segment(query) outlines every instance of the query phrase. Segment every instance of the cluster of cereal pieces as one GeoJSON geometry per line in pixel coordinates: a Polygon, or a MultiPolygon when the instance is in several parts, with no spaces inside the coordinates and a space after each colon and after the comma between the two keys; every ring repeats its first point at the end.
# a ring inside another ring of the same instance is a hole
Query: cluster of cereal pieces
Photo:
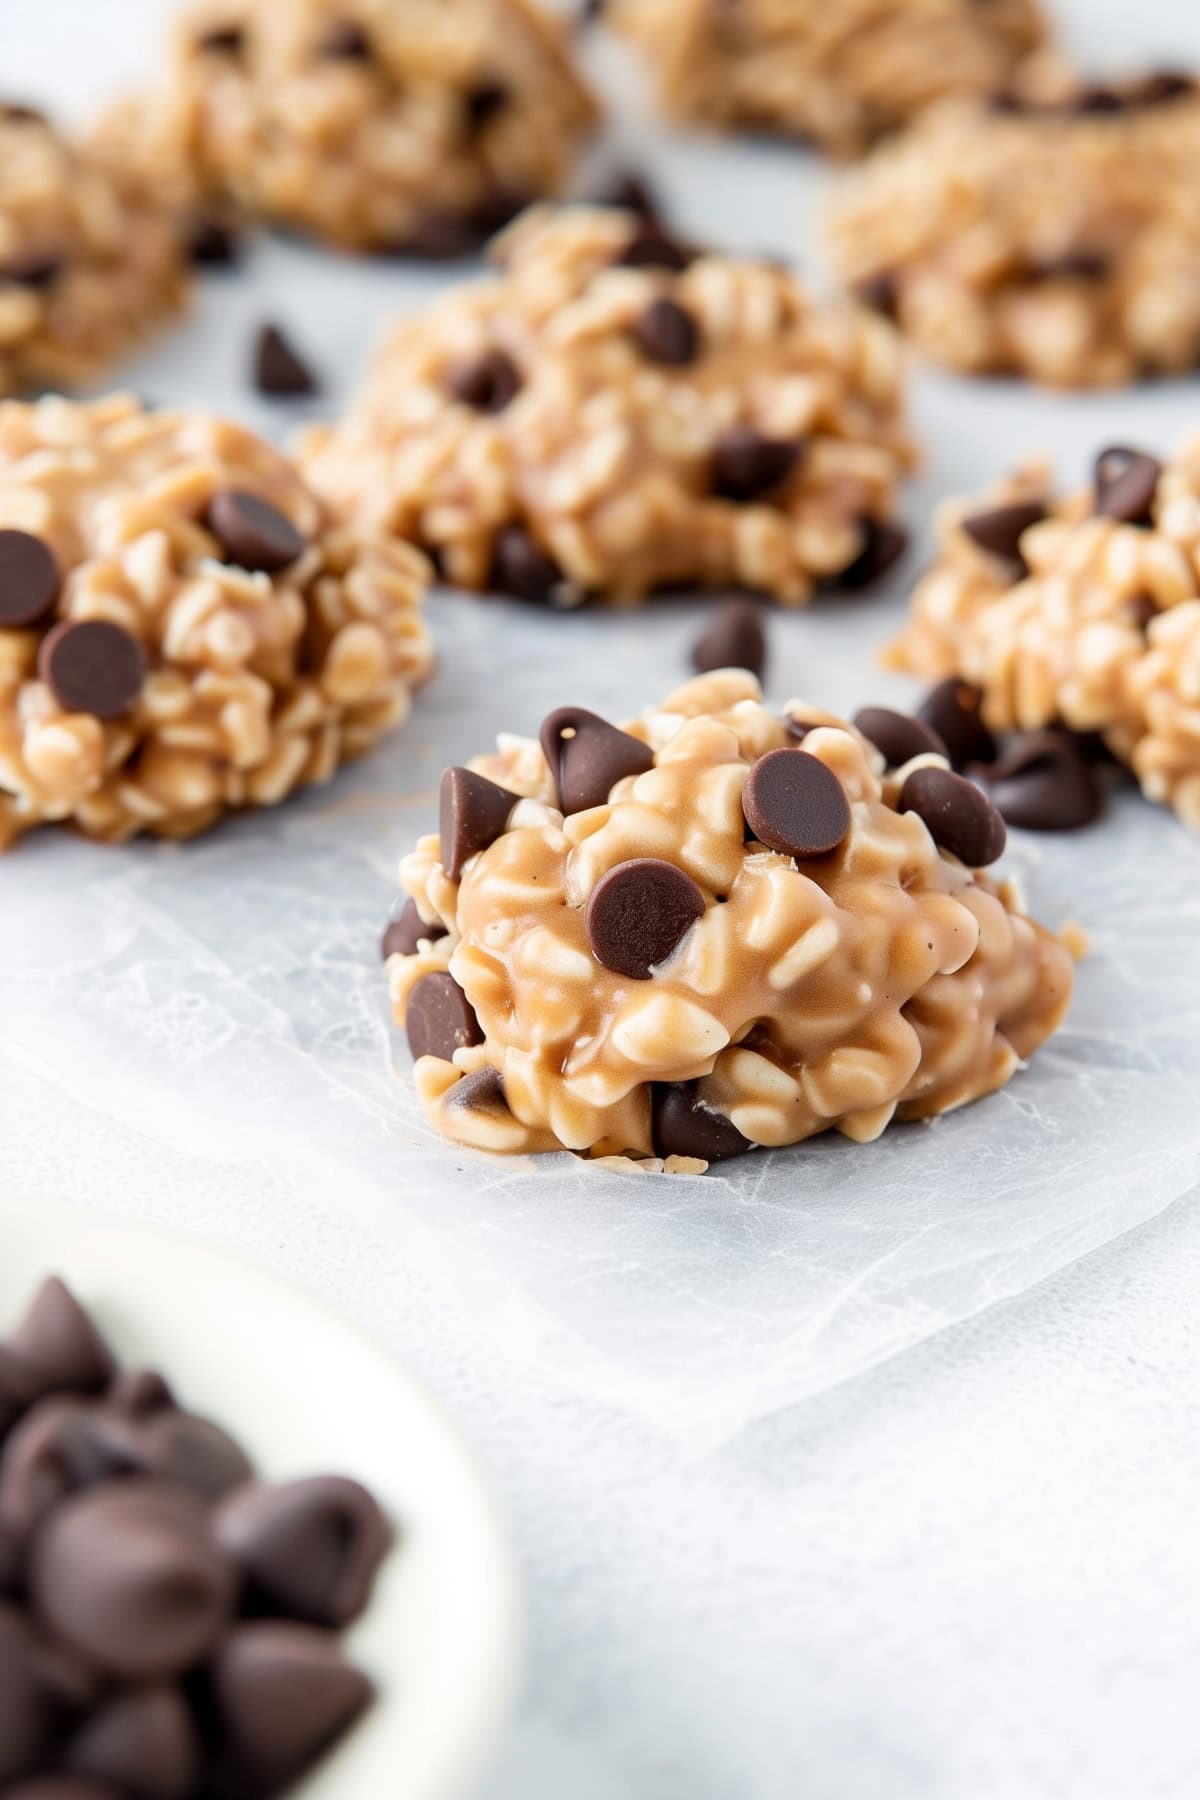
{"type": "Polygon", "coordinates": [[[116,398],[84,406],[57,399],[0,405],[0,849],[39,823],[68,819],[89,836],[119,841],[142,831],[181,838],[203,830],[227,810],[275,804],[302,784],[321,781],[407,715],[410,691],[431,671],[432,649],[420,606],[428,571],[421,554],[406,545],[357,530],[334,518],[285,459],[244,429],[200,415],[146,411],[132,398],[116,398]]]}
{"type": "Polygon", "coordinates": [[[1131,768],[1148,800],[1170,804],[1185,823],[1200,829],[1200,445],[1198,438],[1165,463],[1130,447],[1112,446],[1098,455],[1093,487],[1056,502],[1046,467],[1032,464],[976,502],[948,504],[940,521],[940,557],[915,590],[908,626],[889,654],[895,665],[918,674],[963,680],[980,693],[983,722],[994,730],[1032,733],[1019,748],[1026,761],[1064,769],[1062,727],[1080,736],[1094,733],[1115,759],[1131,768]]]}
{"type": "Polygon", "coordinates": [[[356,404],[339,424],[309,431],[300,451],[306,476],[340,511],[423,545],[451,583],[569,605],[593,594],[628,603],[670,585],[741,585],[797,605],[821,585],[861,586],[891,566],[905,542],[893,519],[896,489],[914,454],[903,423],[903,358],[893,329],[858,306],[816,304],[792,273],[772,263],[703,253],[622,210],[533,208],[495,246],[500,273],[447,294],[427,312],[401,324],[381,348],[356,404]]]}
{"type": "Polygon", "coordinates": [[[932,109],[902,138],[884,145],[848,180],[833,221],[833,253],[841,274],[933,359],[970,373],[1015,373],[1057,386],[1092,387],[1194,369],[1200,361],[1200,218],[1195,175],[1200,152],[1200,84],[1191,76],[1167,70],[1115,88],[1056,83],[1047,94],[1004,91],[990,103],[955,99],[932,109]]]}
{"type": "Polygon", "coordinates": [[[497,754],[444,777],[440,835],[423,839],[401,867],[410,902],[383,942],[397,1021],[406,1024],[424,1111],[444,1136],[497,1152],[566,1148],[598,1157],[621,1155],[691,1169],[753,1147],[789,1144],[831,1127],[860,1142],[875,1139],[892,1118],[927,1118],[998,1089],[1062,1020],[1072,987],[1071,960],[1062,943],[1026,917],[1015,889],[977,873],[1002,853],[1006,828],[982,790],[951,770],[945,745],[926,723],[874,708],[853,726],[806,706],[770,712],[751,675],[730,670],[701,677],[622,731],[581,708],[562,708],[544,722],[540,744],[506,737],[497,754]]]}
{"type": "Polygon", "coordinates": [[[159,1373],[120,1369],[94,1323],[58,1279],[43,1285],[18,1329],[0,1344],[0,1787],[6,1800],[263,1800],[284,1793],[354,1723],[372,1699],[371,1683],[344,1656],[337,1637],[364,1609],[394,1533],[372,1496],[354,1480],[328,1476],[275,1485],[259,1481],[242,1449],[220,1426],[182,1409],[159,1373]]]}

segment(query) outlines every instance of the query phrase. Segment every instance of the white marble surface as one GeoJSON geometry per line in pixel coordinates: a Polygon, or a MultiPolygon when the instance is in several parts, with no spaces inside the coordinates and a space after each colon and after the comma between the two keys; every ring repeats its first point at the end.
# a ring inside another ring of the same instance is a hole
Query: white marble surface
{"type": "MultiPolygon", "coordinates": [[[[592,623],[539,621],[524,611],[436,601],[446,668],[404,740],[363,771],[273,821],[244,824],[188,851],[104,853],[46,838],[0,870],[0,1102],[5,1118],[4,1182],[186,1227],[294,1276],[381,1335],[450,1401],[478,1443],[509,1511],[529,1586],[532,1660],[526,1700],[485,1800],[982,1799],[988,1796],[1126,1800],[1193,1794],[1200,1782],[1194,1691],[1200,1666],[1200,1555],[1195,1546],[1200,1375],[1193,1321],[1200,1253],[1195,1204],[1200,971],[1195,846],[1137,806],[1075,845],[1016,846],[1038,900],[1062,913],[1076,887],[1096,896],[1099,945],[1072,1032],[1011,1098],[956,1121],[944,1154],[856,1159],[835,1213],[822,1161],[782,1159],[768,1194],[758,1173],[671,1191],[579,1180],[560,1165],[511,1178],[428,1145],[389,1069],[376,970],[354,947],[375,930],[395,853],[426,818],[438,771],[505,721],[529,726],[567,678],[602,707],[639,704],[675,680],[696,610],[663,608],[611,627],[602,661],[592,623]],[[1042,1169],[1012,1154],[1041,1118],[1053,1121],[1042,1169]],[[1161,879],[1171,904],[1145,904],[1141,869],[1161,879]],[[479,683],[499,664],[504,691],[478,702],[479,683]],[[1071,1135],[1077,1106],[1093,1108],[1096,1129],[1071,1135]],[[814,1330],[823,1299],[839,1332],[814,1330]]],[[[267,241],[241,276],[208,283],[192,324],[130,370],[130,381],[158,398],[225,405],[284,435],[289,416],[250,401],[241,378],[251,321],[281,315],[323,364],[337,405],[373,328],[443,279],[361,267],[267,241]]],[[[1052,444],[1073,475],[1101,439],[1168,441],[1197,417],[1197,383],[1067,402],[922,376],[915,399],[931,454],[909,515],[1035,442],[1052,444]]],[[[803,249],[826,188],[821,170],[794,155],[659,138],[635,110],[623,126],[687,223],[755,248],[803,249]]],[[[145,61],[162,0],[44,0],[0,22],[3,86],[85,111],[145,61]]],[[[870,650],[901,606],[900,588],[880,602],[778,622],[774,688],[854,704],[870,680],[870,650]]],[[[1075,0],[1074,33],[1097,58],[1200,54],[1191,8],[1075,0]]]]}

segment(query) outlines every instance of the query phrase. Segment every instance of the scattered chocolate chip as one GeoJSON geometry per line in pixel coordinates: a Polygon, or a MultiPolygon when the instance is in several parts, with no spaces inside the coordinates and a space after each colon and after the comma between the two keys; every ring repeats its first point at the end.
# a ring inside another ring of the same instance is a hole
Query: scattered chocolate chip
{"type": "Polygon", "coordinates": [[[327,33],[318,45],[318,56],[328,60],[370,62],[372,55],[372,45],[370,37],[364,26],[356,22],[347,20],[336,23],[327,33]]]}
{"type": "Polygon", "coordinates": [[[858,731],[882,754],[889,768],[899,768],[915,757],[924,754],[949,755],[947,747],[935,730],[923,719],[883,707],[865,707],[855,715],[853,722],[858,731]]]}
{"type": "Polygon", "coordinates": [[[207,526],[225,550],[227,560],[249,571],[275,573],[295,562],[304,552],[307,542],[284,514],[256,494],[243,490],[230,489],[217,491],[208,507],[207,526]]]}
{"type": "Polygon", "coordinates": [[[833,585],[840,589],[853,591],[863,589],[882,577],[900,560],[908,546],[908,535],[902,528],[888,521],[865,517],[860,522],[863,535],[863,547],[851,563],[835,577],[833,585]]]}
{"type": "Polygon", "coordinates": [[[482,129],[509,105],[511,96],[508,87],[501,81],[493,79],[480,81],[464,95],[465,112],[470,129],[476,132],[482,129]]]}
{"type": "Polygon", "coordinates": [[[751,1144],[726,1116],[701,1101],[697,1082],[672,1084],[658,1083],[653,1085],[651,1099],[653,1148],[659,1157],[674,1155],[701,1159],[712,1163],[738,1156],[751,1149],[751,1144]]]}
{"type": "Polygon", "coordinates": [[[898,311],[900,285],[898,275],[892,270],[882,270],[857,282],[854,289],[855,295],[864,306],[890,319],[895,319],[898,311]]]}
{"type": "Polygon", "coordinates": [[[388,255],[433,260],[452,260],[478,253],[488,234],[485,228],[465,215],[446,212],[430,212],[420,217],[405,239],[389,246],[388,255]]]}
{"type": "Polygon", "coordinates": [[[537,542],[525,526],[515,524],[501,528],[495,536],[490,583],[494,591],[520,599],[543,601],[552,599],[564,584],[563,572],[555,560],[537,542]]]}
{"type": "Polygon", "coordinates": [[[191,224],[187,239],[187,252],[192,265],[200,267],[232,267],[239,261],[242,250],[242,238],[235,226],[228,221],[210,214],[197,217],[191,224]]]}
{"type": "Polygon", "coordinates": [[[139,695],[146,675],[146,658],[140,642],[122,627],[108,620],[61,620],[40,643],[37,672],[66,712],[90,714],[101,719],[112,719],[128,711],[139,695]]]}
{"type": "Polygon", "coordinates": [[[754,764],[743,788],[743,808],[747,824],[759,842],[782,854],[802,860],[827,855],[838,849],[850,829],[851,815],[846,793],[836,775],[819,759],[802,750],[788,748],[769,752],[754,764]]]}
{"type": "Polygon", "coordinates": [[[1181,99],[1190,98],[1196,93],[1196,82],[1192,76],[1182,71],[1162,70],[1149,74],[1136,83],[1130,91],[1130,99],[1134,104],[1150,106],[1171,103],[1181,99]]]}
{"type": "Polygon", "coordinates": [[[251,1482],[228,1494],[212,1518],[216,1541],[237,1566],[246,1585],[244,1605],[269,1616],[340,1629],[350,1624],[365,1608],[376,1573],[392,1543],[392,1530],[372,1496],[358,1483],[343,1478],[323,1477],[276,1485],[251,1482]]]}
{"type": "Polygon", "coordinates": [[[0,629],[22,629],[38,624],[52,612],[60,592],[61,576],[53,551],[38,537],[17,529],[2,529],[0,533],[0,629]]]}
{"type": "Polygon", "coordinates": [[[9,124],[25,124],[45,127],[49,124],[49,118],[45,111],[27,103],[16,101],[0,102],[0,121],[9,124]]]}
{"type": "Polygon", "coordinates": [[[310,396],[320,391],[320,382],[278,325],[266,323],[259,328],[254,347],[253,360],[254,384],[260,394],[273,397],[289,397],[310,396]]]}
{"type": "Polygon", "coordinates": [[[897,811],[917,813],[939,847],[950,852],[970,868],[980,868],[995,862],[1005,848],[1006,832],[1003,819],[986,795],[964,777],[935,766],[926,766],[911,773],[901,789],[897,811]]]}
{"type": "Polygon", "coordinates": [[[64,1283],[54,1276],[43,1283],[16,1329],[6,1340],[5,1350],[32,1379],[34,1398],[60,1392],[93,1393],[106,1387],[115,1373],[115,1359],[93,1322],[64,1283]]]}
{"type": "Polygon", "coordinates": [[[689,875],[671,863],[651,858],[637,858],[613,867],[592,891],[586,910],[586,929],[593,956],[606,970],[637,980],[650,980],[655,968],[669,959],[706,908],[703,893],[689,875]]]}
{"type": "Polygon", "coordinates": [[[1126,97],[1113,88],[1098,83],[1082,88],[1068,104],[1067,110],[1078,116],[1099,116],[1118,114],[1126,109],[1126,97]]]}
{"type": "Polygon", "coordinates": [[[333,1636],[307,1625],[270,1621],[239,1626],[224,1640],[212,1662],[209,1677],[209,1699],[214,1720],[232,1768],[242,1777],[243,1791],[275,1793],[281,1791],[357,1719],[373,1697],[368,1679],[344,1660],[333,1636]]]}
{"type": "Polygon", "coordinates": [[[793,471],[799,459],[801,447],[796,440],[772,439],[747,426],[734,426],[721,431],[714,446],[712,468],[713,491],[719,497],[738,502],[754,500],[779,487],[793,471]]]}
{"type": "Polygon", "coordinates": [[[985,781],[990,799],[1008,824],[1035,831],[1059,831],[1077,829],[1093,822],[1101,810],[1101,793],[1095,772],[1072,734],[1056,730],[1045,730],[1015,736],[1006,746],[999,760],[979,773],[985,781]]]}
{"type": "Polygon", "coordinates": [[[399,916],[388,924],[383,935],[381,947],[383,961],[396,954],[407,956],[417,953],[421,939],[434,942],[448,934],[445,927],[439,923],[430,924],[423,920],[414,900],[410,899],[399,916]]]}
{"type": "Polygon", "coordinates": [[[1124,446],[1111,446],[1099,453],[1094,468],[1095,513],[1130,525],[1147,526],[1152,522],[1152,509],[1163,465],[1153,456],[1124,446]]]}
{"type": "Polygon", "coordinates": [[[761,609],[752,599],[742,597],[729,600],[721,605],[692,649],[691,658],[693,666],[700,673],[727,668],[743,668],[762,678],[767,660],[767,642],[761,609]]]}
{"type": "Polygon", "coordinates": [[[630,212],[650,225],[661,227],[663,208],[648,178],[642,173],[629,169],[621,169],[612,173],[605,184],[593,195],[591,203],[599,207],[612,208],[630,212]]]}
{"type": "Polygon", "coordinates": [[[646,744],[615,727],[597,715],[582,708],[563,707],[550,714],[541,727],[540,742],[556,791],[558,804],[564,815],[571,815],[605,803],[616,784],[627,777],[642,774],[654,766],[654,754],[646,744]]]}
{"type": "Polygon", "coordinates": [[[539,198],[527,190],[497,186],[476,207],[471,217],[480,245],[484,244],[539,198]]]}
{"type": "Polygon", "coordinates": [[[997,754],[996,741],[982,718],[982,695],[978,689],[956,677],[948,677],[931,689],[918,708],[916,716],[933,730],[942,742],[954,768],[960,770],[972,764],[992,762],[997,754]]]}
{"type": "Polygon", "coordinates": [[[699,335],[691,315],[676,302],[666,297],[658,297],[647,306],[632,326],[632,335],[644,354],[653,362],[668,366],[685,366],[695,361],[699,351],[699,335]]]}
{"type": "Polygon", "coordinates": [[[497,1069],[485,1067],[464,1076],[450,1089],[446,1097],[446,1105],[455,1109],[496,1112],[502,1109],[507,1111],[507,1101],[502,1077],[497,1069]]]}
{"type": "Polygon", "coordinates": [[[1062,279],[1071,279],[1093,282],[1107,279],[1112,269],[1111,258],[1104,252],[1077,248],[1054,256],[1037,259],[1026,264],[1023,271],[1026,280],[1033,282],[1045,282],[1062,279]]]}
{"type": "Polygon", "coordinates": [[[6,283],[37,291],[44,291],[54,284],[65,268],[65,259],[60,255],[48,253],[31,253],[0,264],[0,283],[6,283]]]}
{"type": "Polygon", "coordinates": [[[690,267],[700,253],[695,247],[680,242],[655,223],[648,223],[634,234],[614,261],[614,266],[644,269],[655,269],[679,273],[690,267]]]}
{"type": "Polygon", "coordinates": [[[188,1800],[195,1792],[201,1768],[201,1750],[197,1730],[181,1690],[166,1682],[123,1691],[101,1705],[69,1740],[62,1756],[66,1769],[73,1774],[103,1783],[138,1800],[188,1800]]]}
{"type": "Polygon", "coordinates": [[[465,864],[472,856],[488,847],[504,832],[509,815],[520,797],[463,766],[445,770],[440,789],[440,829],[442,861],[447,875],[454,881],[460,879],[465,864]]]}
{"type": "Polygon", "coordinates": [[[457,1049],[478,1045],[484,1042],[484,1036],[475,1013],[465,993],[448,972],[436,971],[423,976],[414,986],[408,998],[406,1027],[409,1045],[414,1061],[428,1055],[451,1061],[457,1049]]]}
{"type": "Polygon", "coordinates": [[[494,348],[453,366],[447,380],[447,388],[454,399],[479,411],[494,414],[504,411],[522,388],[522,378],[512,358],[502,349],[494,348]]]}
{"type": "Polygon", "coordinates": [[[28,1773],[42,1757],[51,1725],[49,1699],[39,1678],[33,1637],[24,1618],[8,1603],[0,1601],[0,1780],[6,1783],[28,1773]]]}
{"type": "Polygon", "coordinates": [[[961,529],[979,548],[1009,564],[1023,575],[1028,569],[1020,550],[1020,541],[1023,533],[1046,517],[1046,504],[1041,498],[1003,504],[987,510],[965,516],[961,521],[961,529]]]}
{"type": "Polygon", "coordinates": [[[245,47],[247,34],[243,28],[234,24],[228,26],[213,28],[202,33],[196,40],[196,47],[203,52],[232,56],[240,54],[245,47]]]}

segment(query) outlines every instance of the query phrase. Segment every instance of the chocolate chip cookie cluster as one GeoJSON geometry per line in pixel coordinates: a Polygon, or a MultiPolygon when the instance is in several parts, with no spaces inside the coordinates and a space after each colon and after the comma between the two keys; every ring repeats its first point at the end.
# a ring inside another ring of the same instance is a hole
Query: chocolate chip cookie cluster
{"type": "Polygon", "coordinates": [[[1036,0],[832,0],[610,0],[604,12],[643,49],[668,110],[675,115],[724,127],[765,130],[809,140],[839,155],[855,155],[941,94],[994,92],[1044,37],[1044,22],[1036,0]]]}
{"type": "Polygon", "coordinates": [[[898,482],[914,457],[904,424],[900,355],[892,329],[860,309],[817,305],[793,275],[775,264],[706,253],[623,211],[579,207],[526,214],[497,245],[500,274],[446,294],[430,311],[400,325],[381,349],[356,405],[339,425],[310,432],[301,450],[306,475],[334,506],[425,546],[451,583],[569,605],[591,595],[628,603],[667,585],[743,584],[798,605],[820,584],[857,588],[889,568],[905,544],[892,516],[898,482]]]}
{"type": "Polygon", "coordinates": [[[1192,370],[1200,360],[1200,221],[1195,172],[1200,153],[1200,86],[1189,76],[1167,71],[1118,86],[1082,86],[1075,79],[1044,96],[1004,92],[989,102],[953,102],[933,110],[849,177],[833,221],[832,252],[845,280],[889,317],[931,358],[965,372],[1016,374],[1064,388],[1116,385],[1157,373],[1192,370]]]}
{"type": "Polygon", "coordinates": [[[195,835],[228,810],[276,804],[304,783],[321,781],[407,715],[410,691],[431,671],[432,653],[420,606],[427,570],[417,551],[337,522],[284,459],[248,431],[202,415],[146,411],[132,398],[117,398],[83,406],[58,399],[0,406],[0,849],[37,824],[67,820],[92,837],[119,841],[142,831],[175,838],[195,835]]]}
{"type": "Polygon", "coordinates": [[[561,22],[529,0],[209,0],[198,0],[178,20],[171,64],[156,89],[118,108],[102,129],[102,141],[155,168],[196,201],[231,201],[246,217],[280,222],[352,249],[451,257],[472,251],[530,200],[559,191],[596,116],[595,105],[572,67],[561,22]]]}
{"type": "Polygon", "coordinates": [[[1025,916],[1015,890],[980,873],[1004,851],[1005,825],[983,791],[951,770],[945,744],[928,724],[876,708],[855,728],[808,705],[768,710],[752,675],[730,670],[704,675],[622,730],[580,707],[559,708],[543,724],[540,743],[505,737],[498,753],[444,776],[439,835],[424,838],[401,867],[409,902],[383,943],[397,1020],[407,1028],[426,1116],[447,1137],[495,1152],[566,1148],[595,1157],[622,1154],[685,1168],[834,1129],[861,1143],[876,1138],[893,1118],[927,1118],[996,1090],[1060,1024],[1072,989],[1071,961],[1063,944],[1025,916]]]}
{"type": "Polygon", "coordinates": [[[183,304],[188,277],[181,235],[168,207],[134,185],[133,178],[61,135],[40,112],[26,106],[0,103],[0,396],[44,386],[74,387],[95,377],[183,304]]]}
{"type": "Polygon", "coordinates": [[[1078,733],[1099,733],[1110,752],[1132,769],[1148,799],[1171,805],[1187,825],[1200,826],[1200,449],[1198,438],[1165,463],[1140,450],[1113,445],[1097,457],[1092,487],[1063,499],[1054,497],[1048,469],[1039,463],[1017,473],[979,501],[949,504],[941,515],[939,560],[917,587],[907,628],[889,654],[894,665],[923,675],[958,676],[979,689],[984,722],[997,730],[1036,731],[1063,725],[1078,733]]]}
{"type": "Polygon", "coordinates": [[[0,1789],[7,1800],[266,1800],[286,1792],[370,1705],[372,1685],[344,1656],[337,1636],[363,1612],[394,1535],[372,1496],[359,1483],[335,1476],[272,1485],[258,1480],[243,1449],[219,1425],[182,1409],[162,1375],[143,1369],[121,1370],[94,1323],[60,1280],[44,1284],[19,1327],[0,1346],[0,1789]]]}

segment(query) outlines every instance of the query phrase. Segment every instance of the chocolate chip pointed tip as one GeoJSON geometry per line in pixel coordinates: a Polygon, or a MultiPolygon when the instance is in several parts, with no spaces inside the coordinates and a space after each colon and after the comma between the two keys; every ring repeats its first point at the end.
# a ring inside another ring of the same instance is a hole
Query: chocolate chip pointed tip
{"type": "Polygon", "coordinates": [[[519,797],[476,772],[463,767],[453,767],[443,774],[440,798],[440,832],[442,860],[446,873],[453,882],[459,880],[466,864],[474,855],[487,848],[504,832],[509,816],[519,797]]]}
{"type": "Polygon", "coordinates": [[[1026,573],[1026,566],[1020,547],[1022,535],[1046,516],[1047,507],[1042,498],[1010,502],[966,515],[961,521],[961,530],[980,548],[1012,566],[1015,572],[1026,573]]]}
{"type": "Polygon", "coordinates": [[[652,1090],[651,1103],[653,1148],[659,1157],[678,1156],[698,1159],[713,1163],[736,1157],[752,1149],[751,1144],[726,1116],[702,1102],[697,1082],[675,1084],[657,1083],[652,1090]]]}
{"type": "Polygon", "coordinates": [[[381,942],[382,959],[386,961],[393,955],[409,956],[416,953],[422,940],[435,942],[449,934],[441,922],[427,923],[421,916],[415,901],[410,899],[396,918],[390,921],[385,929],[381,942]]]}
{"type": "Polygon", "coordinates": [[[1076,738],[1068,732],[1052,729],[1017,735],[1011,739],[996,762],[978,772],[992,802],[1009,825],[1036,831],[1071,831],[1092,824],[1102,809],[1102,793],[1095,767],[1076,738]]]}
{"type": "Polygon", "coordinates": [[[765,672],[768,655],[767,637],[762,610],[756,602],[746,597],[738,597],[722,603],[692,648],[691,659],[693,667],[701,674],[727,668],[744,668],[761,680],[765,672]]]}
{"type": "Polygon", "coordinates": [[[157,1800],[186,1800],[194,1793],[201,1769],[202,1754],[198,1731],[181,1689],[170,1683],[157,1683],[120,1692],[99,1706],[68,1741],[62,1756],[66,1768],[73,1774],[108,1785],[120,1793],[155,1796],[157,1800]]]}
{"type": "Polygon", "coordinates": [[[1158,459],[1147,453],[1125,446],[1115,445],[1102,450],[1096,458],[1094,474],[1095,513],[1135,527],[1150,525],[1162,466],[1158,459]]]}
{"type": "Polygon", "coordinates": [[[839,590],[855,592],[865,589],[888,574],[904,555],[908,547],[908,534],[902,527],[891,521],[865,517],[860,522],[862,534],[862,547],[856,556],[835,578],[832,585],[839,590]]]}
{"type": "Polygon", "coordinates": [[[311,396],[319,392],[320,384],[311,368],[279,325],[268,322],[260,327],[254,344],[253,365],[254,383],[259,393],[269,397],[290,398],[311,396]]]}
{"type": "Polygon", "coordinates": [[[216,1541],[238,1566],[244,1582],[243,1607],[271,1616],[337,1629],[347,1627],[366,1607],[376,1574],[393,1541],[392,1529],[372,1496],[357,1482],[341,1477],[319,1477],[279,1484],[249,1481],[226,1495],[212,1518],[216,1541]]]}
{"type": "Polygon", "coordinates": [[[374,1693],[369,1678],[346,1661],[332,1635],[303,1624],[268,1621],[241,1625],[229,1634],[213,1658],[209,1673],[210,1701],[229,1762],[275,1792],[275,1785],[297,1777],[352,1725],[370,1703],[374,1693]]]}
{"type": "Polygon", "coordinates": [[[37,1397],[59,1392],[96,1393],[108,1386],[117,1370],[114,1357],[94,1321],[66,1284],[55,1275],[44,1280],[14,1332],[6,1339],[5,1350],[31,1379],[37,1397]]]}
{"type": "Polygon", "coordinates": [[[654,754],[646,744],[582,707],[561,707],[552,712],[543,723],[540,735],[541,747],[555,787],[559,807],[566,816],[604,804],[619,781],[645,772],[654,766],[654,754]]]}
{"type": "Polygon", "coordinates": [[[801,445],[797,440],[772,438],[749,426],[741,425],[727,428],[718,435],[714,446],[712,468],[713,491],[718,497],[739,503],[745,503],[768,495],[784,483],[796,466],[801,454],[801,445]]]}
{"type": "Polygon", "coordinates": [[[510,524],[497,531],[493,547],[491,585],[499,593],[521,599],[536,601],[553,601],[564,588],[563,572],[554,558],[537,541],[523,524],[510,524]]]}
{"type": "Polygon", "coordinates": [[[972,765],[991,763],[997,755],[996,741],[982,716],[982,695],[979,689],[953,675],[936,684],[925,696],[917,710],[916,717],[927,725],[940,739],[954,768],[959,771],[972,765]]]}

